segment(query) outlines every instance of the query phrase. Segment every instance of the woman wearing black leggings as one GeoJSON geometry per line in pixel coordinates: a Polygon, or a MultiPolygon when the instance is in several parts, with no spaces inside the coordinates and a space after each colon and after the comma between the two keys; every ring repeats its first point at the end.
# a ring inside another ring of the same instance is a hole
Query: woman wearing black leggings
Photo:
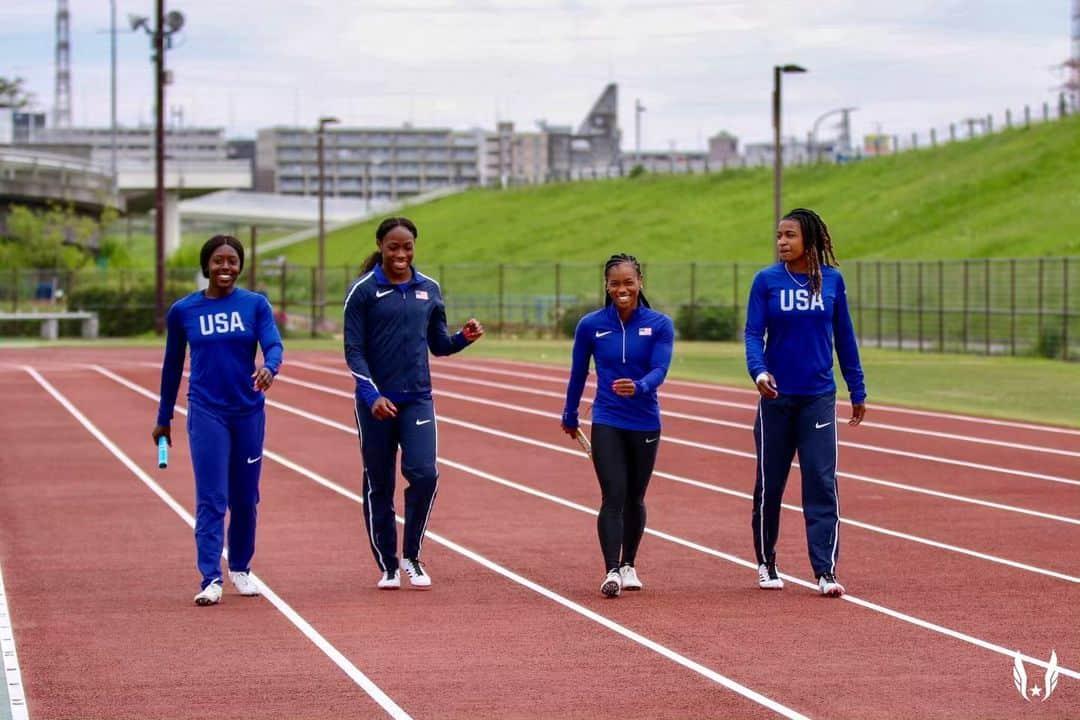
{"type": "Polygon", "coordinates": [[[606,597],[617,597],[623,589],[639,590],[643,587],[635,568],[636,554],[647,522],[644,498],[655,461],[661,429],[657,390],[666,377],[672,355],[674,331],[670,317],[651,309],[643,293],[640,265],[632,255],[612,255],[605,267],[606,298],[604,308],[583,316],[576,329],[572,357],[572,366],[561,424],[563,431],[574,437],[579,431],[578,409],[592,357],[597,375],[597,389],[592,411],[592,459],[600,485],[602,500],[598,520],[598,533],[606,571],[600,590],[606,597]]]}

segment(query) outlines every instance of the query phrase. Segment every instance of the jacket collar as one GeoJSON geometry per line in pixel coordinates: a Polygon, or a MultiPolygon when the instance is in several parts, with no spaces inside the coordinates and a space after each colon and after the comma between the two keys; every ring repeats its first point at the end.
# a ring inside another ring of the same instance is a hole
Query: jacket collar
{"type": "MultiPolygon", "coordinates": [[[[373,270],[376,281],[379,285],[392,286],[400,285],[390,281],[385,274],[381,265],[376,265],[373,270]]],[[[411,278],[401,285],[408,287],[419,282],[418,274],[413,266],[410,265],[411,278]]]]}
{"type": "MultiPolygon", "coordinates": [[[[608,315],[609,319],[614,323],[620,323],[621,321],[617,310],[613,302],[605,306],[605,311],[608,315]]],[[[631,315],[627,325],[635,324],[642,316],[644,308],[645,307],[639,303],[631,315]]]]}

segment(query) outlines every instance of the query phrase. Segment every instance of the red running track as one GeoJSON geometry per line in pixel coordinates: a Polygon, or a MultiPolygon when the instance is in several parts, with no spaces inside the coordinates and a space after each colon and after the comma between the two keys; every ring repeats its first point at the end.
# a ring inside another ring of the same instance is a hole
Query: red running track
{"type": "Polygon", "coordinates": [[[197,608],[190,602],[197,584],[191,528],[147,484],[148,480],[190,513],[194,486],[180,420],[168,471],[157,471],[149,435],[156,404],[159,351],[0,350],[0,469],[0,563],[31,718],[100,717],[631,717],[960,717],[1080,717],[1080,587],[1080,432],[871,407],[870,427],[841,430],[842,549],[839,569],[850,595],[839,602],[818,597],[810,588],[796,469],[789,485],[778,557],[789,584],[780,593],[757,590],[749,532],[754,396],[744,390],[670,381],[662,394],[664,439],[649,499],[649,528],[638,563],[646,590],[607,602],[596,592],[603,570],[595,535],[596,482],[586,458],[558,430],[564,369],[461,357],[435,363],[441,468],[440,491],[423,555],[436,582],[432,592],[379,592],[358,503],[360,460],[351,407],[351,381],[335,354],[292,353],[270,395],[256,572],[279,600],[241,598],[228,589],[221,607],[197,608]],[[1013,684],[1014,652],[1023,652],[1028,688],[1042,684],[1052,648],[1060,666],[1059,683],[1047,702],[1022,700],[1013,684]],[[94,436],[72,411],[98,429],[94,436]]]}

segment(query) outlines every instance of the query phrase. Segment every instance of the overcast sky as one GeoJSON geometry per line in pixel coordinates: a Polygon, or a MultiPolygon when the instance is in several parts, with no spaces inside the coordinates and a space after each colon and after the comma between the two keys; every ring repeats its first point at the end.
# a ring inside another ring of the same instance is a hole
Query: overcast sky
{"type": "MultiPolygon", "coordinates": [[[[1070,0],[167,0],[166,9],[183,11],[187,21],[166,57],[175,77],[165,105],[183,108],[184,125],[223,126],[230,137],[254,136],[255,129],[276,125],[314,125],[320,115],[335,115],[348,125],[494,127],[496,119],[513,121],[519,130],[532,130],[537,120],[577,127],[607,83],[618,82],[623,149],[633,150],[636,97],[646,106],[641,123],[643,149],[704,149],[708,137],[725,129],[746,142],[769,140],[773,65],[798,62],[810,73],[784,76],[784,133],[804,138],[816,119],[828,110],[851,105],[854,136],[878,130],[905,137],[972,116],[996,115],[1053,99],[1064,77],[1058,67],[1070,53],[1070,0]]],[[[55,7],[53,0],[4,0],[0,5],[0,75],[25,77],[40,109],[51,111],[54,97],[55,7]]],[[[70,0],[73,122],[78,125],[109,124],[109,0],[70,0]]],[[[152,124],[152,79],[148,36],[128,32],[127,15],[153,13],[151,0],[118,0],[118,110],[121,125],[152,124]]],[[[820,136],[832,136],[831,121],[824,121],[820,136]]]]}

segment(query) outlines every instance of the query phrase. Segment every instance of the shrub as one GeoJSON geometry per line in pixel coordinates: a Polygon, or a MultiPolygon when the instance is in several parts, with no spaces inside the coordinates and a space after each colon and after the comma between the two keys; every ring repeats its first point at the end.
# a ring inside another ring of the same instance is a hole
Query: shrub
{"type": "Polygon", "coordinates": [[[562,335],[566,337],[573,338],[577,324],[583,316],[597,309],[596,304],[582,304],[573,306],[566,307],[561,310],[561,317],[557,318],[557,325],[562,335]]]}
{"type": "MultiPolygon", "coordinates": [[[[79,286],[71,291],[68,301],[69,309],[95,311],[99,313],[99,333],[103,336],[128,336],[140,334],[154,329],[155,301],[155,288],[153,284],[142,283],[130,286],[110,284],[94,284],[79,286]]],[[[166,306],[170,305],[177,299],[191,292],[192,288],[185,284],[171,283],[166,286],[165,293],[166,306]]]]}
{"type": "Polygon", "coordinates": [[[1039,357],[1054,359],[1061,358],[1064,344],[1064,337],[1061,329],[1055,326],[1043,327],[1033,349],[1033,354],[1039,357]]]}
{"type": "Polygon", "coordinates": [[[674,323],[680,339],[720,341],[736,339],[737,318],[735,310],[732,306],[704,304],[680,306],[674,323]]]}

